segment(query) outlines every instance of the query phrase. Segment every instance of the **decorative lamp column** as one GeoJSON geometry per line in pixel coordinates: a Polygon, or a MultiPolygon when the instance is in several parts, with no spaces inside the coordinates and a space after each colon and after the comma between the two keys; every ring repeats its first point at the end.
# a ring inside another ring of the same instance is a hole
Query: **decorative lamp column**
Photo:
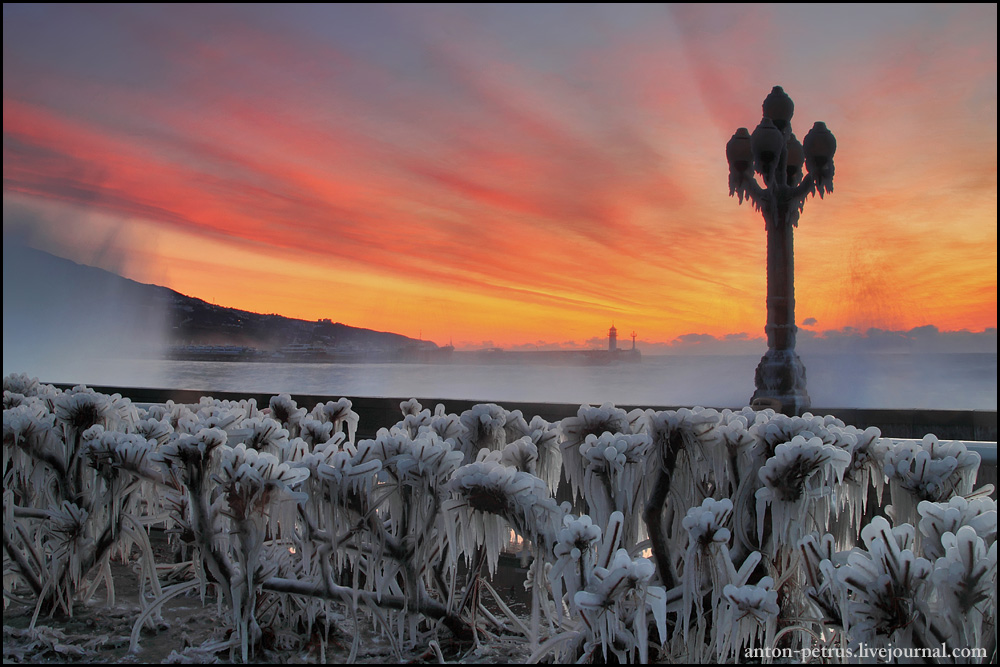
{"type": "Polygon", "coordinates": [[[795,351],[797,327],[795,323],[793,232],[807,197],[818,193],[820,197],[833,190],[835,138],[822,122],[816,122],[801,145],[790,130],[794,104],[780,86],[775,86],[762,105],[763,118],[751,136],[746,128],[738,129],[726,146],[726,153],[730,168],[730,196],[736,195],[741,203],[747,198],[763,216],[767,235],[767,322],[765,328],[769,348],[759,363],[755,375],[755,390],[750,405],[774,408],[784,414],[798,415],[809,409],[810,401],[806,388],[805,368],[795,351]],[[762,178],[763,188],[754,176],[754,172],[762,178]],[[803,175],[803,163],[808,173],[803,175]]]}

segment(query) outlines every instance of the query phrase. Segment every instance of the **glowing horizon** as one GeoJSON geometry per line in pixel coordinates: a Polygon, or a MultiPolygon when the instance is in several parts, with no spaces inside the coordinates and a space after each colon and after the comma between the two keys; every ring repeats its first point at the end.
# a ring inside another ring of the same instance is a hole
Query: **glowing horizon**
{"type": "Polygon", "coordinates": [[[669,342],[689,334],[763,336],[765,235],[760,214],[728,197],[725,145],[735,128],[757,125],[761,102],[773,85],[782,85],[796,103],[792,126],[800,139],[815,121],[825,121],[839,140],[834,193],[807,201],[796,236],[796,317],[818,331],[853,329],[984,331],[996,328],[996,6],[770,6],[574,7],[444,6],[198,7],[4,5],[4,233],[37,248],[229,307],[310,320],[324,319],[461,346],[584,343],[616,324],[623,342],[634,329],[642,341],[669,342]]]}

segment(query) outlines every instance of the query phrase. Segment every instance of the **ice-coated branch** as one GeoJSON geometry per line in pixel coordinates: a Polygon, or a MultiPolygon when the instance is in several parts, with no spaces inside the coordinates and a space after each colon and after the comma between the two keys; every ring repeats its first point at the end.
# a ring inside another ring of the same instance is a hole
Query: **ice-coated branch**
{"type": "MultiPolygon", "coordinates": [[[[383,594],[371,591],[360,591],[354,588],[341,586],[331,582],[315,582],[277,577],[273,577],[261,582],[262,590],[335,600],[354,606],[357,601],[363,601],[375,607],[383,607],[401,610],[410,609],[414,601],[407,597],[383,594]]],[[[413,611],[441,621],[458,639],[468,640],[472,639],[472,630],[467,621],[457,615],[450,612],[447,606],[425,595],[420,595],[416,602],[416,607],[413,611]]]]}

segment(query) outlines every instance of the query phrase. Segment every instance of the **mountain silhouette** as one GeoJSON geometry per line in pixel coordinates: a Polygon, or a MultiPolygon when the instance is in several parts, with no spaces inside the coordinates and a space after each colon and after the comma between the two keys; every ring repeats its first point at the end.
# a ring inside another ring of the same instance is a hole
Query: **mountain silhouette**
{"type": "Polygon", "coordinates": [[[26,246],[5,242],[3,256],[4,370],[21,368],[33,358],[71,350],[85,355],[144,356],[159,354],[172,356],[210,347],[241,347],[257,352],[281,355],[283,350],[310,351],[314,354],[360,355],[390,358],[404,351],[436,349],[435,343],[413,339],[399,334],[354,327],[327,319],[309,321],[218,306],[162,286],[140,283],[105,270],[76,263],[26,246]]]}

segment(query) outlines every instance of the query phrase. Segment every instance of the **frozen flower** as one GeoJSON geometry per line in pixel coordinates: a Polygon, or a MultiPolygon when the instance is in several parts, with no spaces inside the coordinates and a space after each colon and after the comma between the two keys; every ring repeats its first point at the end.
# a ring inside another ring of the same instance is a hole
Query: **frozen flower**
{"type": "Polygon", "coordinates": [[[811,516],[818,527],[825,528],[830,518],[830,498],[834,493],[834,482],[840,482],[850,459],[849,453],[832,445],[823,444],[817,436],[808,439],[798,434],[790,442],[777,444],[774,453],[758,471],[759,478],[763,485],[756,493],[757,503],[758,539],[763,542],[765,519],[770,505],[772,538],[775,544],[794,545],[800,540],[803,527],[802,515],[811,516]]]}
{"type": "Polygon", "coordinates": [[[995,542],[997,533],[997,506],[995,501],[987,496],[983,496],[967,499],[962,496],[954,496],[946,502],[921,501],[916,508],[920,516],[918,527],[921,539],[920,543],[924,557],[931,559],[943,557],[945,550],[942,539],[947,532],[957,534],[960,528],[967,526],[973,528],[978,535],[989,543],[995,542]]]}
{"type": "Polygon", "coordinates": [[[615,552],[613,561],[608,568],[596,567],[588,590],[578,592],[575,596],[576,603],[579,607],[595,611],[610,607],[616,600],[648,583],[655,572],[655,567],[651,561],[645,558],[633,559],[624,548],[615,552]]]}
{"type": "Polygon", "coordinates": [[[408,483],[418,479],[427,481],[420,484],[421,490],[428,493],[436,490],[438,486],[444,484],[461,464],[464,457],[461,452],[453,451],[451,443],[442,439],[432,432],[423,432],[410,442],[403,455],[396,459],[395,466],[401,480],[408,483]]]}
{"type": "Polygon", "coordinates": [[[932,570],[930,562],[913,554],[914,528],[907,523],[893,529],[884,518],[877,516],[860,533],[866,550],[856,549],[849,554],[846,564],[837,569],[837,575],[849,596],[843,616],[847,631],[851,633],[853,641],[880,644],[908,645],[918,621],[927,618],[927,583],[932,570]]]}
{"type": "Polygon", "coordinates": [[[27,397],[25,395],[8,391],[3,391],[3,409],[6,410],[22,405],[25,401],[27,397]]]}
{"type": "Polygon", "coordinates": [[[417,415],[423,410],[422,406],[416,398],[412,398],[400,403],[400,409],[403,415],[417,415]]]}
{"type": "MultiPolygon", "coordinates": [[[[378,432],[374,440],[363,440],[358,443],[358,457],[361,461],[372,459],[379,460],[387,473],[395,470],[396,463],[407,451],[412,440],[408,433],[403,430],[381,428],[378,432]]],[[[387,480],[387,475],[381,475],[383,481],[387,480]]]]}
{"type": "Polygon", "coordinates": [[[834,444],[841,446],[851,453],[851,461],[844,474],[844,482],[841,487],[839,500],[842,509],[846,509],[838,522],[839,543],[849,547],[857,538],[862,518],[866,513],[870,487],[874,489],[877,503],[881,506],[885,477],[883,470],[883,459],[889,447],[888,441],[882,439],[879,429],[872,427],[862,430],[852,427],[845,427],[841,429],[830,429],[841,436],[834,444]]]}
{"type": "Polygon", "coordinates": [[[600,541],[602,532],[599,526],[595,525],[589,515],[583,515],[576,517],[567,514],[563,519],[563,528],[559,530],[553,552],[557,559],[567,557],[573,561],[579,561],[596,543],[600,541]]]}
{"type": "Polygon", "coordinates": [[[36,378],[31,378],[26,374],[18,374],[14,374],[8,375],[3,378],[3,391],[19,394],[26,397],[33,396],[37,393],[40,381],[36,378]]]}
{"type": "Polygon", "coordinates": [[[723,475],[727,462],[727,452],[720,444],[716,429],[720,422],[720,414],[715,410],[697,407],[663,411],[647,411],[648,433],[652,440],[652,447],[647,473],[653,478],[659,477],[662,471],[668,471],[672,478],[691,482],[671,484],[672,490],[677,493],[682,506],[691,506],[699,503],[702,498],[694,493],[695,485],[700,480],[711,482],[716,475],[723,475]]]}
{"type": "Polygon", "coordinates": [[[926,435],[921,442],[898,442],[884,455],[883,466],[885,475],[889,478],[892,503],[898,521],[916,523],[919,519],[916,509],[920,501],[944,502],[956,495],[966,495],[970,493],[980,464],[980,457],[977,452],[968,450],[962,442],[940,442],[934,435],[926,435]]]}
{"type": "Polygon", "coordinates": [[[65,499],[59,508],[51,512],[49,519],[44,523],[44,529],[50,537],[47,547],[51,550],[52,566],[61,562],[61,567],[65,568],[72,584],[72,589],[78,588],[82,582],[84,554],[93,547],[94,541],[88,530],[89,511],[65,499]]]}
{"type": "Polygon", "coordinates": [[[846,552],[837,553],[834,536],[828,533],[819,538],[816,534],[806,535],[799,544],[806,576],[805,596],[820,609],[827,622],[842,626],[841,614],[840,583],[835,571],[838,566],[846,562],[846,552]]]}
{"type": "Polygon", "coordinates": [[[173,428],[170,423],[166,418],[160,419],[149,418],[138,421],[133,428],[133,432],[148,440],[154,441],[159,445],[163,445],[169,440],[170,436],[173,432],[173,428]]]}
{"type": "Polygon", "coordinates": [[[300,422],[300,432],[302,439],[312,446],[327,442],[331,439],[334,425],[330,422],[323,422],[316,419],[306,418],[300,422]]]}
{"type": "Polygon", "coordinates": [[[500,406],[493,404],[478,404],[461,414],[460,421],[465,430],[459,436],[459,448],[464,454],[467,461],[471,460],[481,449],[485,448],[492,451],[500,451],[506,443],[506,435],[505,426],[507,419],[507,412],[500,406]]]}
{"type": "MultiPolygon", "coordinates": [[[[577,517],[568,514],[563,517],[563,527],[558,531],[553,551],[556,560],[549,572],[549,581],[553,591],[554,599],[558,602],[562,600],[564,584],[568,599],[573,603],[576,593],[586,587],[594,562],[593,550],[601,539],[602,532],[600,527],[594,524],[588,514],[577,517]]],[[[556,610],[561,615],[562,605],[557,603],[556,610]]]]}
{"type": "MultiPolygon", "coordinates": [[[[613,555],[609,554],[600,562],[604,565],[595,567],[585,589],[575,593],[572,600],[583,617],[589,636],[601,646],[605,659],[609,650],[622,662],[648,662],[647,609],[652,609],[662,641],[666,639],[666,594],[661,588],[648,585],[655,571],[655,566],[646,558],[632,558],[625,549],[618,549],[613,555]]],[[[605,536],[602,552],[615,541],[609,534],[605,536]]],[[[617,512],[611,522],[620,522],[621,518],[617,512]]]]}
{"type": "Polygon", "coordinates": [[[269,405],[270,416],[281,424],[288,431],[290,435],[298,433],[299,424],[306,415],[307,411],[304,407],[298,407],[295,401],[291,399],[290,395],[286,393],[281,394],[270,398],[269,405]]]}
{"type": "Polygon", "coordinates": [[[535,474],[537,470],[538,454],[537,448],[529,436],[525,436],[515,441],[510,443],[504,447],[501,453],[501,461],[504,465],[512,467],[520,471],[535,474]]]}
{"type": "Polygon", "coordinates": [[[326,483],[333,494],[342,499],[353,493],[364,495],[373,487],[376,476],[383,466],[383,462],[377,459],[360,460],[359,451],[347,442],[341,443],[330,441],[303,457],[299,463],[303,467],[314,471],[317,480],[326,483]]]}
{"type": "Polygon", "coordinates": [[[432,416],[428,423],[424,428],[433,432],[439,437],[444,440],[450,440],[456,443],[460,441],[465,430],[460,417],[452,414],[444,414],[439,412],[432,416]]]}
{"type": "MultiPolygon", "coordinates": [[[[268,505],[286,498],[301,502],[306,501],[306,495],[292,490],[308,478],[309,470],[302,466],[292,466],[281,462],[273,455],[255,450],[240,443],[234,448],[223,448],[220,458],[220,474],[214,477],[222,486],[229,508],[230,514],[234,519],[242,520],[254,515],[266,515],[268,505]]],[[[289,523],[285,528],[291,528],[289,523]]]]}
{"type": "MultiPolygon", "coordinates": [[[[376,458],[368,457],[345,440],[346,436],[339,432],[335,438],[318,446],[289,465],[307,470],[309,475],[301,487],[307,497],[304,507],[310,532],[314,529],[332,537],[356,526],[358,515],[375,509],[365,505],[376,485],[376,478],[382,468],[382,462],[376,458]]],[[[357,555],[335,549],[333,556],[335,563],[341,565],[347,560],[354,560],[357,555]]],[[[302,555],[308,560],[311,549],[302,555]]],[[[361,442],[362,449],[366,441],[361,442]]]]}
{"type": "Polygon", "coordinates": [[[431,414],[429,410],[423,410],[415,414],[405,414],[402,420],[392,428],[404,431],[411,437],[415,437],[420,430],[427,427],[431,421],[431,414]]]}
{"type": "Polygon", "coordinates": [[[764,460],[771,457],[779,444],[790,442],[798,435],[806,439],[819,438],[822,443],[830,445],[837,444],[838,436],[834,431],[838,428],[844,426],[843,422],[832,416],[816,416],[807,412],[800,416],[788,416],[764,411],[749,428],[762,447],[760,454],[764,460]]]}
{"type": "Polygon", "coordinates": [[[682,623],[685,637],[691,624],[692,613],[697,613],[700,617],[703,612],[703,597],[709,589],[713,592],[713,606],[717,606],[719,591],[727,582],[728,572],[732,567],[726,545],[730,539],[730,530],[726,527],[733,510],[732,502],[728,498],[717,501],[711,498],[706,498],[700,505],[689,509],[681,523],[688,536],[688,544],[685,555],[682,579],[683,601],[682,623]]]}
{"type": "Polygon", "coordinates": [[[249,432],[241,438],[247,447],[263,452],[269,452],[273,450],[277,450],[288,441],[288,431],[282,427],[279,421],[265,417],[257,417],[242,420],[238,429],[249,432]]]}
{"type": "Polygon", "coordinates": [[[780,610],[777,599],[777,591],[773,589],[773,580],[769,577],[764,577],[757,585],[726,585],[723,590],[724,603],[718,621],[725,630],[717,634],[718,658],[720,663],[729,662],[732,658],[740,659],[746,649],[752,650],[761,642],[766,646],[773,646],[777,618],[780,610]]]}
{"type": "Polygon", "coordinates": [[[107,396],[98,393],[84,386],[78,386],[69,391],[57,396],[55,403],[55,414],[58,421],[62,423],[73,433],[80,434],[96,424],[107,425],[111,412],[111,406],[107,396]]]}
{"type": "Polygon", "coordinates": [[[353,410],[351,401],[346,398],[341,398],[337,401],[328,401],[322,404],[316,404],[310,416],[320,421],[333,423],[333,432],[339,432],[346,427],[348,440],[353,443],[355,439],[356,433],[360,418],[358,414],[353,410]]]}
{"type": "Polygon", "coordinates": [[[518,471],[499,462],[500,453],[483,450],[477,461],[463,466],[456,471],[448,485],[455,498],[446,504],[447,509],[455,514],[459,523],[448,522],[449,530],[460,529],[461,542],[451,541],[461,544],[463,553],[474,554],[479,544],[485,544],[491,574],[494,570],[502,546],[508,537],[504,521],[520,535],[537,543],[544,548],[550,548],[563,511],[550,496],[543,481],[531,474],[518,471]]]}
{"type": "Polygon", "coordinates": [[[598,436],[589,433],[578,449],[583,466],[583,477],[580,485],[591,511],[598,523],[606,524],[612,512],[621,512],[626,518],[624,543],[631,546],[639,540],[641,505],[645,492],[644,482],[647,475],[647,464],[653,442],[647,434],[615,434],[606,432],[598,436]]]}
{"type": "Polygon", "coordinates": [[[28,448],[39,446],[45,439],[46,434],[54,428],[55,417],[40,404],[32,402],[27,402],[13,408],[5,409],[3,413],[3,440],[5,447],[17,447],[28,448]]]}
{"type": "Polygon", "coordinates": [[[204,429],[214,429],[225,431],[236,428],[239,422],[245,418],[244,411],[238,408],[237,409],[203,398],[196,411],[183,410],[178,414],[176,430],[183,433],[195,434],[204,429]]]}
{"type": "Polygon", "coordinates": [[[525,425],[523,436],[528,436],[538,452],[537,471],[534,473],[546,482],[551,494],[555,495],[562,477],[562,456],[559,445],[559,440],[561,436],[559,423],[550,423],[540,417],[534,416],[530,422],[525,425]]]}
{"type": "Polygon", "coordinates": [[[724,544],[728,542],[731,535],[729,529],[725,527],[733,510],[732,501],[727,498],[718,501],[711,498],[706,498],[699,507],[694,507],[689,509],[682,523],[688,534],[689,542],[689,548],[702,548],[716,543],[724,544]]]}
{"type": "Polygon", "coordinates": [[[587,435],[599,436],[605,433],[630,433],[629,422],[627,413],[610,403],[606,403],[598,407],[582,405],[577,412],[577,416],[563,419],[561,423],[565,446],[578,446],[583,443],[587,435]]]}
{"type": "Polygon", "coordinates": [[[995,608],[991,609],[997,589],[997,545],[994,540],[987,548],[987,542],[970,526],[962,526],[956,533],[948,532],[941,536],[945,554],[935,562],[932,580],[946,611],[945,617],[958,630],[960,641],[967,646],[982,646],[982,631],[984,618],[995,617],[995,608]]]}
{"type": "MultiPolygon", "coordinates": [[[[218,429],[202,429],[196,435],[184,434],[162,446],[156,454],[156,460],[161,461],[169,467],[180,471],[187,485],[199,480],[205,481],[204,474],[209,468],[213,451],[226,443],[228,437],[225,431],[218,429]]],[[[200,488],[192,491],[200,492],[200,488]]]]}

